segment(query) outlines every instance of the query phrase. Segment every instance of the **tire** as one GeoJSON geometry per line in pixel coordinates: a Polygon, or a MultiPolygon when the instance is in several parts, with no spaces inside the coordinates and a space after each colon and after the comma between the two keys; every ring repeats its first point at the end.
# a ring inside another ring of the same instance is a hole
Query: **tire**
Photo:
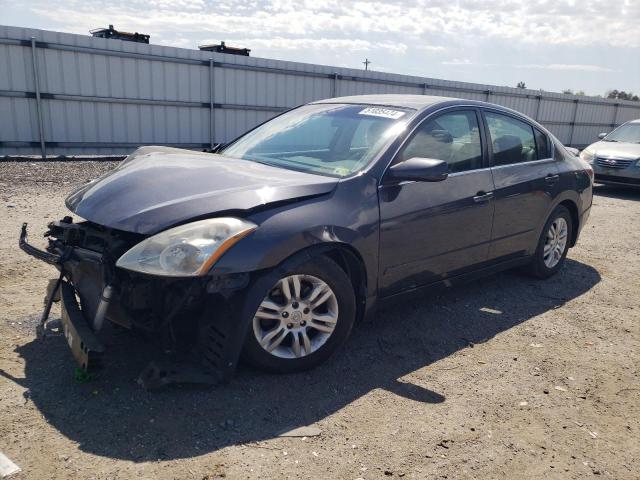
{"type": "Polygon", "coordinates": [[[356,316],[356,304],[354,290],[349,277],[332,259],[322,256],[308,258],[302,263],[272,277],[271,287],[258,293],[260,299],[264,299],[250,320],[242,355],[244,360],[261,369],[276,373],[292,373],[311,369],[322,363],[343,344],[351,332],[356,316]],[[287,301],[286,288],[292,300],[287,301]],[[329,294],[325,287],[331,290],[329,294]]]}
{"type": "Polygon", "coordinates": [[[531,276],[541,279],[546,279],[557,273],[564,265],[569,248],[574,226],[571,215],[567,208],[563,206],[558,206],[551,214],[546,222],[539,239],[532,261],[528,266],[527,271],[531,276]],[[551,228],[555,224],[556,230],[559,231],[557,238],[550,238],[552,234],[551,228]],[[550,254],[554,257],[551,259],[545,249],[546,245],[552,246],[550,254]],[[557,229],[562,226],[563,221],[566,226],[566,231],[562,232],[563,228],[557,229]]]}

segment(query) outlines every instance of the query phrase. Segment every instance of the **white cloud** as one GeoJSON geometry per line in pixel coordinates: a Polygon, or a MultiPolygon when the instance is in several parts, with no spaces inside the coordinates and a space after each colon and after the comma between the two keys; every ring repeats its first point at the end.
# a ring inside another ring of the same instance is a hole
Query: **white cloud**
{"type": "MultiPolygon", "coordinates": [[[[253,48],[258,48],[278,50],[296,50],[300,51],[317,50],[328,50],[337,51],[341,50],[360,51],[382,50],[403,54],[407,49],[407,45],[403,43],[383,42],[373,42],[365,40],[355,39],[315,38],[293,38],[275,37],[273,38],[245,38],[235,39],[231,42],[227,42],[228,45],[241,47],[250,46],[253,48]]],[[[220,40],[213,39],[203,40],[203,43],[216,43],[220,40]]]]}
{"type": "Polygon", "coordinates": [[[549,70],[562,71],[572,71],[595,72],[611,72],[615,71],[615,70],[597,65],[583,64],[528,64],[524,65],[517,65],[516,67],[520,68],[537,69],[549,70]]]}
{"type": "Polygon", "coordinates": [[[439,45],[415,45],[416,50],[421,50],[431,52],[439,52],[444,51],[447,49],[443,46],[439,45]]]}
{"type": "Polygon", "coordinates": [[[613,72],[617,70],[597,65],[589,64],[527,64],[517,65],[505,64],[485,63],[473,62],[466,58],[455,58],[451,60],[446,60],[441,62],[442,65],[455,66],[486,67],[516,68],[521,69],[549,70],[556,71],[594,72],[613,72]]]}
{"type": "Polygon", "coordinates": [[[152,43],[193,49],[209,40],[252,49],[251,56],[359,68],[366,57],[373,61],[369,69],[434,77],[454,78],[465,81],[514,85],[522,79],[529,85],[551,90],[565,87],[600,92],[612,88],[638,90],[640,47],[640,0],[269,0],[30,0],[26,2],[0,1],[0,23],[75,33],[86,35],[89,29],[113,24],[118,29],[150,34],[152,43]]]}
{"type": "Polygon", "coordinates": [[[474,65],[470,60],[465,58],[463,59],[458,59],[457,58],[450,60],[443,61],[440,63],[444,65],[457,66],[469,66],[474,65]]]}
{"type": "Polygon", "coordinates": [[[640,18],[640,0],[582,0],[511,0],[507,3],[501,0],[460,0],[456,2],[441,0],[395,0],[385,1],[303,0],[299,1],[281,0],[244,1],[178,0],[32,0],[30,11],[58,23],[68,31],[83,33],[90,28],[114,23],[124,29],[141,31],[165,38],[190,36],[211,37],[213,32],[220,36],[250,38],[288,37],[363,40],[380,39],[391,42],[402,37],[415,48],[430,49],[421,45],[446,44],[447,40],[454,41],[475,38],[491,38],[523,45],[560,45],[587,46],[592,45],[640,47],[640,36],[636,33],[640,18]]]}

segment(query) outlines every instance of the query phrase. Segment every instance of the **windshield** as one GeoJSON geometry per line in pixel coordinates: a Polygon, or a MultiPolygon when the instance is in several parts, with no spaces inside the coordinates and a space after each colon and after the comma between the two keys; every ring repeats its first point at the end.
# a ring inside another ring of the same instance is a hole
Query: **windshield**
{"type": "Polygon", "coordinates": [[[621,126],[606,136],[603,140],[606,141],[617,142],[636,143],[640,143],[640,123],[628,123],[621,126]]]}
{"type": "Polygon", "coordinates": [[[394,107],[340,104],[313,104],[303,106],[287,112],[260,126],[240,138],[221,151],[223,155],[244,159],[295,170],[337,177],[343,177],[353,174],[367,165],[389,139],[403,129],[412,110],[394,107]]]}

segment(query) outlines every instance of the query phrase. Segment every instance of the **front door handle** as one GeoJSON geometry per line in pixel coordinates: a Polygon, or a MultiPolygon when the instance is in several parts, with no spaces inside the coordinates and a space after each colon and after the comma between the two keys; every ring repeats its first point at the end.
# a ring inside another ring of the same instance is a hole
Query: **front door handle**
{"type": "Polygon", "coordinates": [[[545,182],[550,185],[552,185],[558,182],[560,177],[559,176],[558,174],[552,175],[554,174],[548,174],[545,178],[545,182]]]}
{"type": "Polygon", "coordinates": [[[489,192],[479,191],[473,198],[474,202],[479,203],[483,203],[489,201],[493,196],[493,192],[489,192]]]}

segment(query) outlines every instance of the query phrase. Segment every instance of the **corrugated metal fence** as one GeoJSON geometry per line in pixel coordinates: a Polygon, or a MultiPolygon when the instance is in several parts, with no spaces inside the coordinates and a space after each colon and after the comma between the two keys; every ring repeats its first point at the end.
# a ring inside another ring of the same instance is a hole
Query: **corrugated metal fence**
{"type": "Polygon", "coordinates": [[[594,142],[598,133],[640,116],[640,103],[450,81],[419,77],[222,54],[105,39],[48,31],[0,26],[0,155],[36,155],[46,151],[47,155],[126,154],[139,145],[151,144],[203,149],[215,143],[229,141],[248,129],[287,108],[314,100],[337,96],[372,93],[399,93],[441,95],[488,101],[515,109],[541,121],[566,145],[581,146],[594,142]]]}

